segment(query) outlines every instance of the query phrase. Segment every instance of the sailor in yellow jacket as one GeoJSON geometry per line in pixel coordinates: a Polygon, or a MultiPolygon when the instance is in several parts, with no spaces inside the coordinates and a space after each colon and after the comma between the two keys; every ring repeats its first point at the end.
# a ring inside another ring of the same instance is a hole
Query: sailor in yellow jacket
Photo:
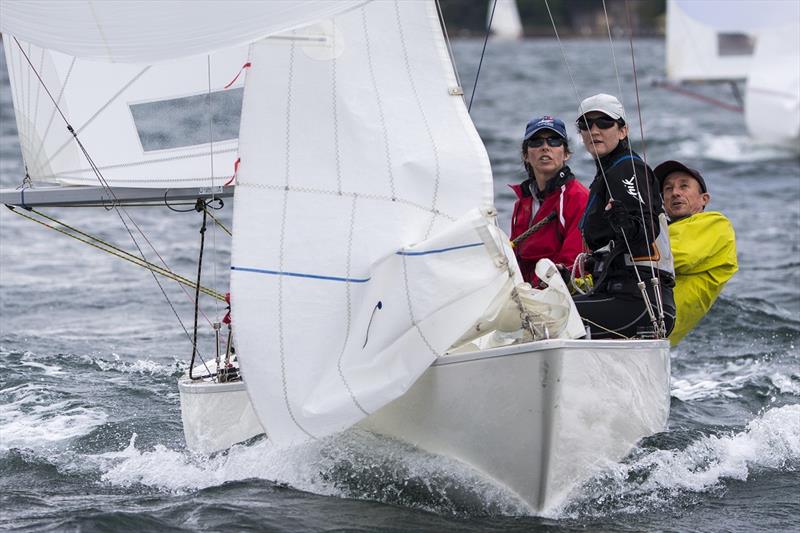
{"type": "Polygon", "coordinates": [[[666,161],[655,168],[654,172],[661,186],[666,212],[670,218],[669,234],[676,278],[674,292],[677,314],[675,325],[669,338],[673,347],[704,317],[717,298],[725,284],[738,269],[734,230],[730,221],[719,212],[704,212],[711,198],[701,173],[677,161],[666,161]]]}

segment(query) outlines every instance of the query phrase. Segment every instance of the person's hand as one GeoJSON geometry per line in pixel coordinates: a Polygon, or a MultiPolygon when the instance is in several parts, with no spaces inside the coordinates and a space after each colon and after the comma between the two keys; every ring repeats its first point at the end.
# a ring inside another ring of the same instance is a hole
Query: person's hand
{"type": "Polygon", "coordinates": [[[561,264],[556,264],[556,266],[562,279],[563,279],[565,284],[569,287],[571,279],[571,272],[565,265],[561,264]]]}
{"type": "Polygon", "coordinates": [[[620,202],[612,200],[606,205],[604,216],[611,226],[614,231],[618,232],[622,229],[626,229],[630,222],[630,218],[624,205],[620,202]]]}

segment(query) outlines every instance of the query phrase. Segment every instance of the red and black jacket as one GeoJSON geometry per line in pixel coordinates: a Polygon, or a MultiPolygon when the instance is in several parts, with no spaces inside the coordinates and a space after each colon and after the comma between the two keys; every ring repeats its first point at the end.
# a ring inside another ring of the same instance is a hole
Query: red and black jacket
{"type": "Polygon", "coordinates": [[[568,166],[564,166],[556,176],[548,181],[544,191],[538,191],[534,179],[528,179],[520,184],[511,186],[518,198],[514,206],[511,228],[511,240],[523,233],[530,227],[546,217],[551,213],[555,213],[556,217],[535,233],[517,245],[515,252],[523,277],[527,282],[535,281],[534,266],[539,259],[547,258],[556,263],[571,267],[577,255],[583,251],[583,242],[581,232],[578,226],[587,204],[589,195],[589,190],[575,178],[568,166]]]}

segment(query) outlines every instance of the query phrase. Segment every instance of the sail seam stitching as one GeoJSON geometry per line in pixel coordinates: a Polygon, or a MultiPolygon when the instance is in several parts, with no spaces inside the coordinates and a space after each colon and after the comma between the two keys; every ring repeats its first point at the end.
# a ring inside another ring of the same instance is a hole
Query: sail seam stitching
{"type": "MultiPolygon", "coordinates": [[[[399,198],[394,198],[382,195],[374,194],[365,194],[349,192],[341,192],[333,190],[315,189],[316,188],[286,186],[274,184],[270,185],[245,182],[237,182],[237,187],[249,187],[258,189],[279,191],[288,190],[292,192],[300,192],[314,194],[344,196],[351,196],[363,199],[367,199],[393,202],[411,206],[426,212],[432,212],[431,208],[410,200],[399,198]]],[[[457,218],[450,215],[439,211],[437,214],[446,218],[450,221],[455,221],[457,218]]]]}
{"type": "Polygon", "coordinates": [[[362,25],[365,38],[365,48],[372,87],[375,96],[381,128],[383,135],[385,156],[387,164],[387,173],[392,196],[393,201],[396,197],[396,193],[392,162],[388,134],[380,92],[378,88],[373,65],[369,34],[366,17],[366,9],[362,9],[362,25]]]}
{"type": "Polygon", "coordinates": [[[407,267],[407,255],[401,255],[402,258],[403,272],[406,296],[411,323],[426,346],[435,357],[438,358],[440,354],[435,350],[423,333],[415,317],[413,309],[409,287],[407,267]]]}
{"type": "Polygon", "coordinates": [[[370,414],[360,403],[357,399],[350,385],[345,376],[342,366],[342,361],[351,332],[351,317],[352,313],[351,300],[351,280],[350,276],[352,247],[354,230],[354,216],[357,198],[353,197],[352,201],[350,223],[347,254],[346,277],[346,303],[347,307],[346,320],[346,329],[344,342],[337,361],[337,368],[341,379],[348,393],[356,407],[366,416],[370,414]]]}
{"type": "MultiPolygon", "coordinates": [[[[287,213],[289,194],[291,134],[291,118],[293,75],[295,48],[295,42],[292,41],[289,51],[289,60],[287,82],[287,95],[285,119],[285,139],[286,143],[285,172],[285,184],[283,198],[281,226],[280,230],[279,261],[280,269],[283,270],[284,260],[284,249],[286,233],[287,213]]],[[[284,342],[283,305],[283,284],[284,276],[279,276],[277,301],[278,311],[278,337],[281,372],[281,380],[283,392],[283,397],[288,414],[295,425],[305,434],[312,439],[317,438],[309,432],[300,424],[295,415],[289,399],[287,378],[286,357],[284,342]]]]}
{"type": "Polygon", "coordinates": [[[410,65],[403,27],[397,0],[394,3],[396,19],[407,77],[413,93],[416,105],[422,119],[425,130],[433,151],[433,155],[435,167],[435,175],[433,196],[430,211],[433,215],[426,231],[425,235],[425,239],[429,238],[431,232],[438,213],[436,206],[438,201],[438,194],[440,182],[440,160],[438,147],[433,135],[418,92],[410,65]]]}

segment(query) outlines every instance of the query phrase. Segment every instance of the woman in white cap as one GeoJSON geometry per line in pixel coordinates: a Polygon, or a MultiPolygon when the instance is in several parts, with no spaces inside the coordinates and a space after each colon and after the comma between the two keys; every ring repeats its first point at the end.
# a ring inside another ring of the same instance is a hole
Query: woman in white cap
{"type": "Polygon", "coordinates": [[[605,94],[598,94],[584,100],[580,105],[576,124],[586,148],[595,159],[597,172],[590,188],[589,202],[581,223],[585,243],[594,253],[594,288],[590,294],[574,298],[576,305],[593,338],[628,338],[640,335],[665,337],[672,330],[675,318],[675,306],[673,297],[674,273],[665,217],[658,184],[652,171],[630,147],[627,136],[628,130],[623,107],[616,97],[605,94]],[[661,289],[654,287],[652,279],[657,279],[661,289]],[[650,312],[657,318],[654,325],[650,312]],[[647,300],[642,293],[647,290],[647,300]]]}
{"type": "Polygon", "coordinates": [[[578,224],[586,206],[589,193],[587,188],[577,181],[566,163],[570,156],[566,128],[563,121],[549,116],[536,117],[527,123],[522,145],[522,159],[528,178],[520,184],[511,186],[517,196],[512,218],[511,237],[523,277],[526,281],[537,283],[534,268],[538,259],[547,258],[566,269],[572,265],[577,255],[583,251],[582,237],[578,224]]]}

